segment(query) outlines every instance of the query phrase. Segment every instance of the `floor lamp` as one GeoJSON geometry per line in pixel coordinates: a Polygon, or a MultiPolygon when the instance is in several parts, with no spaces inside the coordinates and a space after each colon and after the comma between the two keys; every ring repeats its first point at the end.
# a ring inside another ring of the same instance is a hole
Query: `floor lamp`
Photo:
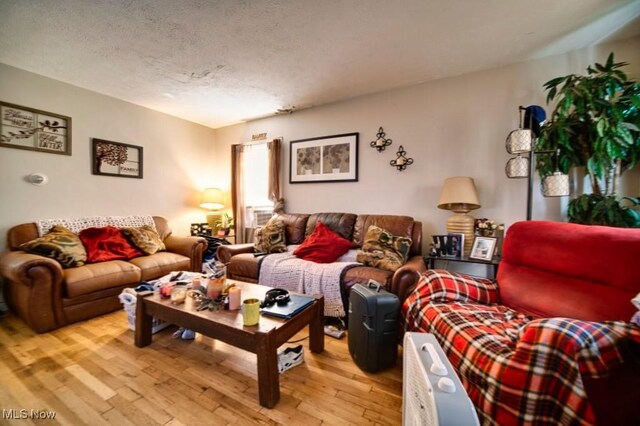
{"type": "Polygon", "coordinates": [[[527,192],[527,201],[526,220],[532,220],[533,182],[533,177],[535,170],[536,155],[555,155],[556,171],[552,174],[544,177],[542,181],[542,192],[544,197],[553,197],[566,196],[570,195],[569,176],[560,172],[558,165],[560,150],[535,150],[535,143],[540,127],[545,118],[544,110],[536,104],[528,107],[519,106],[520,119],[519,128],[509,133],[507,137],[505,146],[508,153],[517,155],[506,162],[505,172],[508,178],[524,178],[528,179],[527,192]],[[522,115],[525,111],[524,126],[522,115]]]}

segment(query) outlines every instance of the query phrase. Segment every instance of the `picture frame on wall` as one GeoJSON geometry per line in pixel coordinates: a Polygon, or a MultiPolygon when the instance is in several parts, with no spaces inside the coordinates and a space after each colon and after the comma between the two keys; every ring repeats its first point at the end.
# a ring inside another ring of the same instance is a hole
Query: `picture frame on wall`
{"type": "Polygon", "coordinates": [[[359,133],[348,133],[290,141],[290,174],[289,183],[345,182],[358,180],[358,149],[359,133]]]}
{"type": "Polygon", "coordinates": [[[71,117],[0,101],[0,146],[5,147],[72,156],[71,117]]]}
{"type": "Polygon", "coordinates": [[[96,175],[100,175],[143,179],[143,147],[100,139],[92,138],[92,172],[96,175]]]}
{"type": "Polygon", "coordinates": [[[489,262],[491,261],[494,255],[497,239],[493,237],[475,237],[469,258],[473,259],[482,260],[489,262]]]}

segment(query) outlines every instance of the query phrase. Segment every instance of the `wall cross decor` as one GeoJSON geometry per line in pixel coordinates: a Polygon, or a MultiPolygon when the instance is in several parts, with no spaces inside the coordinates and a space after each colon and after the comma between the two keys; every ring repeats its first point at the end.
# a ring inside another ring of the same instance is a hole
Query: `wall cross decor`
{"type": "Polygon", "coordinates": [[[392,141],[391,139],[387,139],[385,138],[385,134],[382,127],[380,127],[378,132],[376,135],[376,140],[370,142],[370,146],[377,149],[379,153],[380,152],[384,151],[386,147],[387,146],[391,145],[392,141]]]}
{"type": "Polygon", "coordinates": [[[401,145],[396,153],[397,157],[395,160],[390,160],[390,165],[396,167],[400,171],[405,170],[407,166],[413,164],[413,158],[406,158],[406,152],[401,145]]]}

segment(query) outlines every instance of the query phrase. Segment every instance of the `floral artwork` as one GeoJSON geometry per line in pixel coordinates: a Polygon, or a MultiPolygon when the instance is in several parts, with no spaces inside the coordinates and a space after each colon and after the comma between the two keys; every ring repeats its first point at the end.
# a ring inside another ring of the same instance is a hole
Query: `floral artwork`
{"type": "Polygon", "coordinates": [[[349,169],[349,162],[350,146],[347,142],[343,144],[327,145],[323,147],[323,173],[346,173],[349,169]]]}
{"type": "Polygon", "coordinates": [[[56,114],[11,104],[0,102],[0,146],[37,151],[67,155],[71,155],[71,118],[56,114]]]}
{"type": "Polygon", "coordinates": [[[307,148],[302,148],[297,151],[297,174],[320,174],[320,147],[309,147],[307,148]]]}
{"type": "Polygon", "coordinates": [[[358,133],[351,133],[291,141],[290,150],[290,183],[300,183],[346,181],[358,181],[357,173],[358,133]]]}

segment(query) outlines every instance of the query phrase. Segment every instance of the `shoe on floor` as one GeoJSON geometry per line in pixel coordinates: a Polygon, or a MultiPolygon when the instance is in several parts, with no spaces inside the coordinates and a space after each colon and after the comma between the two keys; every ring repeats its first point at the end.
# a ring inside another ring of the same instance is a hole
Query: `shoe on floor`
{"type": "Polygon", "coordinates": [[[304,361],[304,352],[302,344],[295,347],[291,347],[287,348],[278,354],[278,367],[279,373],[283,373],[283,372],[300,364],[304,361]]]}
{"type": "Polygon", "coordinates": [[[191,340],[195,339],[195,331],[189,329],[185,329],[182,334],[181,337],[182,340],[191,340]]]}

